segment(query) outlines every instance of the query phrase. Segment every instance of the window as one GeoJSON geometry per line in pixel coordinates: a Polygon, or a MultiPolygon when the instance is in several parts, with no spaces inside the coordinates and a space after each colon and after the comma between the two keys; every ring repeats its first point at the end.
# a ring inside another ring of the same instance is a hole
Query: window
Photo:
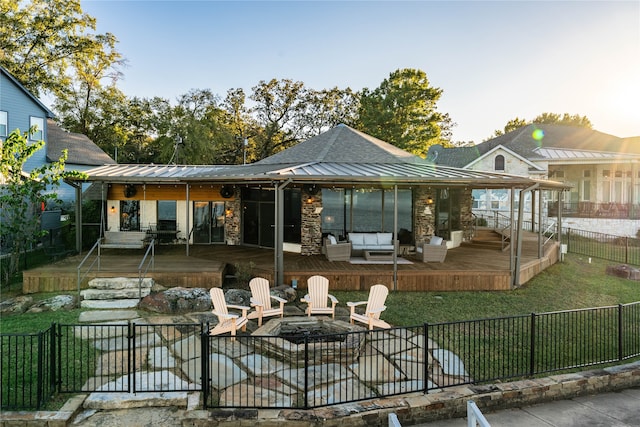
{"type": "Polygon", "coordinates": [[[30,129],[35,127],[35,132],[31,133],[29,139],[33,141],[39,141],[44,139],[44,119],[40,117],[30,117],[30,129]]]}
{"type": "Polygon", "coordinates": [[[495,157],[494,164],[494,170],[499,171],[504,171],[505,169],[505,159],[503,155],[498,155],[495,157]]]}
{"type": "Polygon", "coordinates": [[[591,176],[591,170],[583,170],[583,178],[590,178],[591,176]]]}
{"type": "Polygon", "coordinates": [[[8,119],[7,112],[5,111],[0,111],[0,137],[6,137],[7,135],[8,123],[8,119]]]}
{"type": "Polygon", "coordinates": [[[140,205],[138,200],[121,200],[120,203],[120,231],[140,231],[140,221],[139,223],[140,215],[140,205]]]}

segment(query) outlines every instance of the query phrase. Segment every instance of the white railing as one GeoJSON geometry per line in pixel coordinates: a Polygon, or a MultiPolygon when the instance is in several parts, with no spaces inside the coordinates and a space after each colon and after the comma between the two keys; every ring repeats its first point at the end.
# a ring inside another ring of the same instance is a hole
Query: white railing
{"type": "Polygon", "coordinates": [[[478,427],[476,426],[485,427],[491,427],[489,423],[475,403],[474,401],[470,400],[467,403],[467,411],[468,427],[478,427]]]}

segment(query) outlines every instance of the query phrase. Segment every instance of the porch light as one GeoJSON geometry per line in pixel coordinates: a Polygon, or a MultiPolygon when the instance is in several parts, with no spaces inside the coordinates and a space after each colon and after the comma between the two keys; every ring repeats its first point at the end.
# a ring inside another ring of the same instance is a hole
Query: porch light
{"type": "Polygon", "coordinates": [[[312,204],[314,200],[312,196],[309,196],[306,201],[307,204],[312,204]]]}
{"type": "Polygon", "coordinates": [[[229,208],[228,207],[225,211],[225,215],[227,218],[231,218],[233,215],[233,210],[229,208]]]}
{"type": "Polygon", "coordinates": [[[428,196],[427,199],[427,204],[433,204],[433,198],[430,196],[428,196]]]}
{"type": "Polygon", "coordinates": [[[115,213],[115,206],[112,205],[110,209],[111,211],[111,213],[115,213]]]}

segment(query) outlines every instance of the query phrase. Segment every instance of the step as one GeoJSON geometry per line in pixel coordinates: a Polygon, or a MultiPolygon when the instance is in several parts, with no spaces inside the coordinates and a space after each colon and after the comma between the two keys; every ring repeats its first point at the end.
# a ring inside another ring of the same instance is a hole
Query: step
{"type": "Polygon", "coordinates": [[[109,289],[105,290],[101,289],[86,289],[81,291],[81,297],[85,300],[102,300],[125,299],[135,299],[141,297],[143,298],[150,294],[150,288],[143,288],[140,290],[137,288],[129,288],[125,289],[109,289]]]}
{"type": "Polygon", "coordinates": [[[84,312],[80,313],[79,322],[88,323],[122,320],[130,320],[135,319],[139,317],[137,312],[132,310],[111,310],[107,311],[92,311],[84,312]]]}
{"type": "Polygon", "coordinates": [[[107,310],[116,309],[121,309],[134,308],[138,306],[140,300],[136,298],[132,299],[124,299],[102,300],[85,300],[81,301],[80,306],[82,308],[107,310]]]}
{"type": "MultiPolygon", "coordinates": [[[[139,285],[139,278],[123,277],[113,277],[107,278],[104,277],[100,278],[95,278],[89,281],[88,286],[93,289],[108,289],[112,290],[121,289],[138,289],[139,285]]],[[[150,288],[153,286],[154,282],[152,278],[143,278],[141,285],[142,288],[150,288]]]]}

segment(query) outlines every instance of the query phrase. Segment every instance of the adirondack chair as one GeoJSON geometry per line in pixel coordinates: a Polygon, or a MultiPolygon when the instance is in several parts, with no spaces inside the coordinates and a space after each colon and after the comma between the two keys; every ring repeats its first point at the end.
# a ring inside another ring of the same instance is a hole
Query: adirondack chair
{"type": "Polygon", "coordinates": [[[226,303],[223,290],[220,288],[213,288],[209,291],[214,309],[211,312],[218,317],[218,324],[208,332],[211,335],[217,335],[230,332],[233,338],[236,334],[236,330],[240,327],[242,331],[246,331],[246,325],[248,321],[247,314],[249,307],[236,305],[231,305],[226,303]],[[228,313],[229,308],[241,310],[242,315],[228,313]]]}
{"type": "Polygon", "coordinates": [[[386,286],[379,284],[372,286],[369,293],[368,301],[354,302],[347,302],[347,306],[351,307],[350,320],[352,324],[357,321],[367,324],[370,331],[375,327],[386,328],[392,327],[387,323],[380,319],[380,314],[387,308],[384,304],[389,291],[386,286]],[[364,313],[362,314],[356,312],[356,306],[367,304],[364,313]]]}
{"type": "Polygon", "coordinates": [[[308,292],[301,300],[301,302],[308,303],[306,313],[310,316],[313,314],[331,314],[333,319],[335,316],[335,307],[338,302],[335,296],[328,293],[329,281],[326,277],[316,275],[309,278],[307,282],[308,292]],[[331,300],[331,306],[328,305],[328,300],[331,300]]]}
{"type": "Polygon", "coordinates": [[[284,299],[270,294],[269,280],[262,278],[255,278],[250,281],[249,285],[252,293],[251,300],[251,306],[255,308],[255,311],[251,312],[247,317],[249,319],[258,319],[258,326],[262,326],[262,321],[263,317],[275,316],[279,315],[280,317],[284,317],[284,305],[287,301],[284,299]],[[273,308],[271,300],[273,299],[279,303],[279,307],[273,308]]]}

